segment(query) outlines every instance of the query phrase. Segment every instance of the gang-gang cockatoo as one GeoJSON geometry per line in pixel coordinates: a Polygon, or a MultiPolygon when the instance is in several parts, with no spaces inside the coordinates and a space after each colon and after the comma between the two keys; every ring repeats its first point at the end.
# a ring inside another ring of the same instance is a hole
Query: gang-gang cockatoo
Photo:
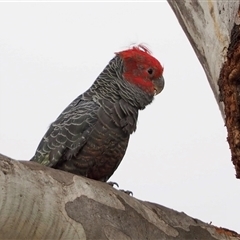
{"type": "Polygon", "coordinates": [[[118,167],[125,154],[131,134],[135,131],[138,117],[138,111],[143,109],[153,101],[154,96],[160,93],[164,88],[163,68],[159,61],[153,57],[146,47],[139,45],[123,51],[117,52],[114,57],[100,74],[89,89],[74,100],[59,116],[50,126],[40,143],[33,158],[31,160],[47,166],[90,178],[101,181],[107,181],[118,167]]]}

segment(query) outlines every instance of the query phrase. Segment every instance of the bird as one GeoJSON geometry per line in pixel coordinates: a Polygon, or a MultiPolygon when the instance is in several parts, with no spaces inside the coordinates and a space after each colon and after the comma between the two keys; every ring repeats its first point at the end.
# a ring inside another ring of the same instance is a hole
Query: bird
{"type": "Polygon", "coordinates": [[[34,155],[30,160],[49,167],[61,170],[103,182],[107,182],[118,167],[124,156],[129,143],[130,135],[136,131],[139,110],[142,110],[153,101],[154,97],[162,91],[164,87],[163,67],[146,46],[140,44],[115,53],[115,55],[99,75],[88,90],[83,93],[70,103],[50,126],[40,142],[34,155]]]}

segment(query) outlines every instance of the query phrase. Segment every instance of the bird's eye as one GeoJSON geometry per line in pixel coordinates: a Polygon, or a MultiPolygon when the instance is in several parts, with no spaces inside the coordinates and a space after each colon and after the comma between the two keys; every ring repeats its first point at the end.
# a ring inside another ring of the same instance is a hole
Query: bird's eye
{"type": "Polygon", "coordinates": [[[146,71],[150,74],[148,75],[152,75],[153,74],[153,70],[154,69],[150,68],[146,71]]]}

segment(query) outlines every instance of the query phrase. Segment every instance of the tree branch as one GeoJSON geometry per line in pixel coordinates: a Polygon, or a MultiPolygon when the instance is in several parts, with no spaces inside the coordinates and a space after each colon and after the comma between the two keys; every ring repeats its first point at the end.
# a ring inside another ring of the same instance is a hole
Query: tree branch
{"type": "Polygon", "coordinates": [[[0,184],[2,187],[0,197],[0,239],[195,239],[196,235],[200,239],[240,239],[240,235],[232,231],[210,225],[181,213],[154,203],[146,202],[138,200],[122,192],[115,189],[107,184],[71,174],[66,172],[45,167],[34,162],[22,161],[15,161],[7,157],[0,154],[0,184]]]}
{"type": "Polygon", "coordinates": [[[199,0],[189,1],[185,1],[167,0],[173,10],[179,22],[187,36],[196,54],[204,69],[213,92],[225,121],[228,133],[228,140],[232,155],[232,161],[236,170],[236,177],[240,179],[240,86],[239,82],[240,76],[240,66],[239,62],[240,56],[240,14],[239,10],[240,0],[230,1],[203,1],[199,0]]]}
{"type": "Polygon", "coordinates": [[[212,89],[222,114],[224,117],[223,104],[219,100],[219,92],[218,81],[221,68],[226,58],[228,48],[230,41],[230,36],[234,23],[234,22],[239,5],[239,1],[203,1],[199,0],[189,1],[184,1],[168,0],[168,2],[175,14],[181,26],[188,38],[197,56],[205,71],[207,78],[212,89]]]}

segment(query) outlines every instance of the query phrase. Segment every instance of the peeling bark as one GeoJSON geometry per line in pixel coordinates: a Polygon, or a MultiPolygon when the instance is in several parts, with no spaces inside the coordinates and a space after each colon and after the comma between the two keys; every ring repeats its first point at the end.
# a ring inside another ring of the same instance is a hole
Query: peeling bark
{"type": "Polygon", "coordinates": [[[226,126],[228,131],[228,135],[227,139],[231,150],[232,156],[232,161],[235,167],[236,171],[236,177],[240,179],[240,29],[239,25],[235,24],[232,31],[231,38],[231,43],[228,49],[227,59],[222,68],[219,80],[219,87],[221,95],[221,99],[225,105],[225,111],[226,119],[225,117],[226,126]]]}
{"type": "Polygon", "coordinates": [[[240,239],[240,235],[235,232],[223,228],[219,228],[188,216],[184,213],[175,211],[154,203],[141,201],[122,192],[115,189],[107,184],[78,176],[65,172],[45,167],[34,162],[22,161],[15,161],[0,154],[0,184],[1,188],[0,201],[0,239],[167,239],[202,239],[206,240],[221,239],[240,239]]]}
{"type": "Polygon", "coordinates": [[[211,87],[216,99],[227,127],[228,135],[227,139],[231,150],[232,160],[236,170],[236,177],[240,179],[240,60],[240,31],[239,27],[240,21],[240,14],[239,10],[240,0],[230,1],[216,1],[210,0],[206,1],[196,0],[184,1],[168,0],[168,1],[188,38],[200,61],[204,69],[211,87]]]}

